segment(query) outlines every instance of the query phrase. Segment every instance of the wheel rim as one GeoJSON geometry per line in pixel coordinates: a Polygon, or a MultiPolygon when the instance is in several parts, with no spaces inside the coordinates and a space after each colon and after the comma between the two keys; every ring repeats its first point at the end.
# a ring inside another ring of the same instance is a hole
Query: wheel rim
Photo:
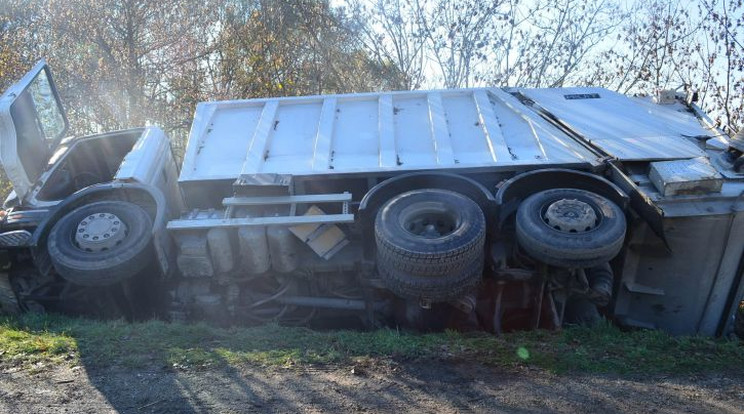
{"type": "Polygon", "coordinates": [[[415,236],[430,239],[441,238],[453,233],[460,225],[459,215],[447,206],[441,203],[429,202],[431,203],[421,203],[412,205],[403,210],[400,215],[400,224],[407,232],[415,236]]]}
{"type": "Polygon", "coordinates": [[[76,229],[75,238],[75,244],[82,250],[89,252],[98,252],[112,249],[121,243],[126,238],[127,232],[127,228],[125,224],[119,217],[112,213],[108,212],[100,212],[86,216],[81,220],[76,229]]]}
{"type": "Polygon", "coordinates": [[[593,207],[588,203],[574,199],[561,199],[550,203],[542,216],[545,223],[552,228],[562,232],[573,233],[582,233],[590,231],[597,227],[599,223],[599,218],[593,207]]]}

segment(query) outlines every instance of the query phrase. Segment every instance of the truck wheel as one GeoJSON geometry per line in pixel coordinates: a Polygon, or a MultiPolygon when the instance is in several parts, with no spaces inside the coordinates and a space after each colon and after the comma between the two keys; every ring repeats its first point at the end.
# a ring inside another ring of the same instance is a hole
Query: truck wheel
{"type": "Polygon", "coordinates": [[[485,219],[482,211],[476,203],[465,196],[455,192],[437,189],[421,189],[400,194],[387,202],[378,212],[375,223],[375,232],[378,270],[387,287],[400,297],[415,299],[425,299],[436,302],[459,298],[481,280],[484,258],[485,230],[485,219]]]}
{"type": "Polygon", "coordinates": [[[608,261],[617,255],[622,247],[626,230],[625,216],[619,206],[605,198],[589,191],[574,189],[559,188],[542,191],[534,194],[523,201],[518,208],[516,219],[516,234],[519,245],[533,258],[551,265],[569,268],[585,268],[597,266],[608,261]]]}
{"type": "Polygon", "coordinates": [[[150,216],[140,207],[132,203],[120,201],[101,201],[82,206],[67,214],[54,225],[47,240],[48,250],[53,265],[58,274],[70,282],[85,286],[103,286],[115,284],[133,276],[142,270],[151,262],[153,253],[151,248],[152,224],[150,216]]]}
{"type": "Polygon", "coordinates": [[[434,277],[414,275],[391,268],[381,268],[381,274],[387,287],[398,296],[407,299],[419,300],[424,299],[434,303],[445,302],[463,297],[477,287],[482,277],[484,265],[484,259],[472,262],[469,267],[452,273],[445,277],[434,277]]]}

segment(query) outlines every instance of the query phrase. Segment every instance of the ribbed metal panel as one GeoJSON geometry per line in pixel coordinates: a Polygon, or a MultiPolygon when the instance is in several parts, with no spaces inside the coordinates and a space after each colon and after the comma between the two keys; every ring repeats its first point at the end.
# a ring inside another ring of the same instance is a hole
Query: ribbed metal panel
{"type": "Polygon", "coordinates": [[[510,95],[499,89],[472,89],[317,96],[203,103],[198,106],[187,149],[180,181],[242,178],[248,183],[278,183],[280,176],[330,174],[449,168],[471,168],[541,164],[591,164],[597,162],[597,157],[510,95]]]}

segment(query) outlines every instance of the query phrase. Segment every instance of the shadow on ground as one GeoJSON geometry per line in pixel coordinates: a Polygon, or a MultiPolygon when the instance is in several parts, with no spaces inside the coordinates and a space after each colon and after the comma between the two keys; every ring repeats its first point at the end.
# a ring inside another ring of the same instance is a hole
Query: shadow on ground
{"type": "Polygon", "coordinates": [[[255,366],[222,366],[199,370],[99,368],[83,368],[73,371],[57,368],[33,375],[21,372],[0,376],[0,410],[13,413],[78,412],[163,413],[250,412],[429,412],[433,413],[476,412],[540,413],[549,412],[661,412],[740,413],[744,404],[744,379],[711,375],[689,378],[619,378],[600,375],[558,376],[537,370],[508,371],[480,366],[476,361],[421,361],[402,363],[368,361],[368,365],[349,367],[331,366],[292,368],[263,368],[255,366]],[[7,391],[10,382],[26,386],[33,383],[33,390],[7,391]]]}

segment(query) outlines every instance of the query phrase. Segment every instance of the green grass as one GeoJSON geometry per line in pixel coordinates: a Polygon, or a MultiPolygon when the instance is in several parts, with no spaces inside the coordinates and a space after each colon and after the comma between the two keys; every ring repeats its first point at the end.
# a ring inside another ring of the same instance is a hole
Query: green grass
{"type": "Polygon", "coordinates": [[[660,331],[640,331],[624,332],[606,323],[594,328],[572,328],[557,332],[537,331],[514,333],[498,337],[486,334],[462,334],[451,332],[432,334],[415,334],[386,329],[369,332],[343,331],[318,332],[302,328],[290,328],[271,325],[256,327],[218,328],[203,323],[191,324],[168,323],[157,321],[130,323],[119,321],[96,321],[51,315],[28,315],[0,318],[0,365],[31,367],[39,364],[67,362],[79,363],[89,367],[172,367],[186,369],[196,369],[227,364],[255,364],[275,367],[312,364],[343,364],[370,357],[396,360],[431,359],[469,360],[498,367],[532,366],[555,372],[586,372],[632,374],[678,374],[694,372],[729,371],[744,365],[744,345],[738,341],[697,337],[672,337],[660,331]]]}

